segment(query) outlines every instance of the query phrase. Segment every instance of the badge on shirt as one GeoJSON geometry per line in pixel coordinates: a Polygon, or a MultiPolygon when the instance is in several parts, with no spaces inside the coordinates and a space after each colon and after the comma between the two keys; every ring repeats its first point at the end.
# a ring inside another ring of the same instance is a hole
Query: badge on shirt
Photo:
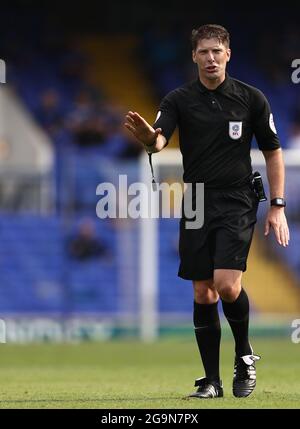
{"type": "Polygon", "coordinates": [[[271,130],[276,134],[277,134],[277,132],[274,121],[273,114],[271,113],[269,117],[269,125],[271,130]]]}
{"type": "Polygon", "coordinates": [[[242,137],[242,121],[230,121],[229,124],[229,135],[232,139],[236,140],[242,137]]]}

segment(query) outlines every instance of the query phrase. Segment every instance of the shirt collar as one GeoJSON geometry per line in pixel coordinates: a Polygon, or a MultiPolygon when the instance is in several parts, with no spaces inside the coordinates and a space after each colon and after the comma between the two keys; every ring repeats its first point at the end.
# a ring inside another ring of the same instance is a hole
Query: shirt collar
{"type": "Polygon", "coordinates": [[[231,78],[230,77],[228,73],[226,72],[225,80],[214,90],[212,90],[208,89],[205,85],[203,85],[198,76],[197,83],[198,87],[202,93],[214,91],[219,92],[225,93],[230,87],[231,78]]]}

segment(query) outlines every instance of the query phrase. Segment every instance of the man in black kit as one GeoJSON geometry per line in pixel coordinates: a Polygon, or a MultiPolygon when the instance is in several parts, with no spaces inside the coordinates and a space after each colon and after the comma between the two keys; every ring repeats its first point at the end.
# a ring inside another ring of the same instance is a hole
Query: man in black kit
{"type": "Polygon", "coordinates": [[[252,393],[256,384],[256,373],[255,362],[260,358],[254,354],[248,338],[249,304],[247,294],[241,284],[242,274],[246,269],[246,263],[255,224],[259,198],[252,186],[253,178],[250,155],[251,139],[255,135],[258,146],[265,157],[271,204],[265,221],[265,236],[273,228],[278,244],[288,246],[289,232],[284,210],[284,164],[279,141],[268,101],[260,90],[230,77],[225,70],[230,59],[229,34],[226,29],[218,25],[204,25],[192,32],[192,58],[198,69],[198,79],[170,92],[162,100],[156,120],[152,128],[137,112],[127,112],[125,125],[145,147],[148,153],[159,152],[166,146],[176,126],[178,126],[180,147],[183,158],[184,174],[183,178],[185,183],[204,183],[204,225],[198,229],[187,229],[185,215],[180,222],[180,238],[179,242],[180,264],[178,276],[192,281],[194,290],[194,324],[197,343],[206,375],[194,382],[198,390],[187,397],[214,398],[223,396],[223,388],[219,372],[219,355],[221,331],[217,305],[220,296],[225,316],[231,328],[235,341],[235,355],[233,385],[233,394],[237,397],[246,397],[252,393]]]}

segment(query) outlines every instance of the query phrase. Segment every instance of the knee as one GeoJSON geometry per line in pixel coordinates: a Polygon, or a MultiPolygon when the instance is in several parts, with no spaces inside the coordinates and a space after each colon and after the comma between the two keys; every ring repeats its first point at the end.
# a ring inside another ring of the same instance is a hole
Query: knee
{"type": "Polygon", "coordinates": [[[215,283],[216,290],[217,290],[222,300],[226,302],[234,302],[238,297],[241,290],[241,285],[232,283],[225,280],[226,281],[219,281],[215,283]]]}
{"type": "Polygon", "coordinates": [[[211,304],[217,302],[219,298],[218,292],[215,289],[213,284],[213,280],[208,280],[206,281],[200,281],[194,282],[194,299],[196,303],[201,304],[211,304]]]}

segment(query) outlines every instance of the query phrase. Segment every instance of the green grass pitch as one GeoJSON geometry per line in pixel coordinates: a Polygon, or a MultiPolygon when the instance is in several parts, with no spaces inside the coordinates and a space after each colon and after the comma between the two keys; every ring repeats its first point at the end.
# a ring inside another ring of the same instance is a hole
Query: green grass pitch
{"type": "Polygon", "coordinates": [[[202,368],[195,342],[190,338],[179,338],[161,340],[153,344],[143,344],[136,341],[115,341],[99,343],[59,344],[40,344],[20,345],[2,344],[0,355],[0,408],[100,408],[113,409],[142,408],[149,409],[180,408],[300,408],[300,344],[294,344],[288,339],[255,339],[252,344],[256,353],[261,355],[262,359],[257,364],[257,386],[255,392],[248,398],[233,398],[231,389],[233,366],[233,341],[222,341],[221,350],[221,368],[225,397],[213,400],[183,399],[185,395],[193,391],[194,379],[203,375],[202,368]]]}

